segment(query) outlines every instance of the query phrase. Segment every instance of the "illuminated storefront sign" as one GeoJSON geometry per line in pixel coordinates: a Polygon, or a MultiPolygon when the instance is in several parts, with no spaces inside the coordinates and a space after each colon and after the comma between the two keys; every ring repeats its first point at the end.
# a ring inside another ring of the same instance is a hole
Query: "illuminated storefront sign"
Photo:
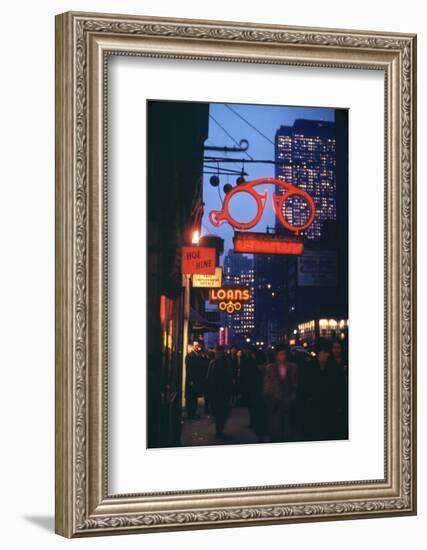
{"type": "Polygon", "coordinates": [[[267,192],[259,193],[254,189],[256,186],[270,184],[283,190],[282,194],[273,193],[273,205],[277,218],[286,229],[297,235],[311,226],[314,220],[316,209],[312,198],[307,192],[295,186],[276,178],[262,178],[239,185],[235,187],[226,194],[223,204],[223,209],[219,211],[212,210],[209,214],[209,219],[213,226],[218,227],[224,220],[234,227],[240,230],[248,230],[255,226],[260,220],[264,211],[267,198],[267,192]],[[246,222],[240,222],[232,217],[229,210],[229,201],[239,193],[247,193],[256,201],[257,209],[255,216],[250,220],[246,222]],[[286,200],[296,197],[300,198],[307,204],[308,210],[308,215],[307,220],[304,224],[296,226],[289,223],[283,214],[283,207],[286,200]]]}
{"type": "Polygon", "coordinates": [[[288,237],[280,235],[250,232],[251,233],[236,232],[233,240],[235,252],[245,253],[268,254],[276,254],[301,255],[304,251],[304,243],[297,237],[292,236],[288,237]]]}
{"type": "Polygon", "coordinates": [[[344,340],[346,332],[348,329],[348,319],[343,319],[339,320],[333,319],[319,319],[319,335],[325,337],[339,337],[344,340]]]}
{"type": "Polygon", "coordinates": [[[182,249],[181,266],[183,274],[195,274],[214,275],[216,266],[216,252],[215,248],[195,246],[183,246],[182,249]]]}
{"type": "Polygon", "coordinates": [[[194,274],[192,278],[192,286],[195,288],[220,288],[222,285],[222,268],[217,266],[213,275],[194,274]]]}
{"type": "Polygon", "coordinates": [[[216,303],[220,312],[232,314],[241,310],[244,302],[248,302],[251,298],[251,294],[250,289],[242,287],[231,286],[229,287],[224,287],[217,289],[211,289],[209,295],[209,299],[211,303],[216,303]]]}
{"type": "Polygon", "coordinates": [[[297,325],[297,332],[299,335],[299,339],[303,341],[309,341],[313,342],[317,336],[329,338],[339,338],[344,339],[348,330],[349,323],[348,319],[329,319],[323,318],[318,320],[311,320],[297,325]]]}

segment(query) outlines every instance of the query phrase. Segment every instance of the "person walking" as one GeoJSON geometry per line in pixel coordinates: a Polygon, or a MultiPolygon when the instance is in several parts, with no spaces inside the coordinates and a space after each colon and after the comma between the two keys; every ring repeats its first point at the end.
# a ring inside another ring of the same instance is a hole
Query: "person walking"
{"type": "Polygon", "coordinates": [[[206,371],[204,371],[204,359],[201,347],[198,342],[194,342],[192,347],[185,359],[186,372],[185,389],[186,408],[187,412],[187,418],[191,420],[198,419],[197,414],[198,398],[203,390],[203,381],[206,375],[206,371]]]}
{"type": "Polygon", "coordinates": [[[255,360],[250,347],[246,345],[242,350],[240,362],[240,384],[241,404],[242,406],[250,408],[250,401],[254,378],[254,370],[256,366],[255,360]]]}
{"type": "Polygon", "coordinates": [[[261,349],[255,349],[254,354],[255,367],[252,379],[253,380],[252,389],[249,396],[250,418],[253,429],[258,437],[260,442],[264,442],[265,437],[267,433],[267,424],[268,414],[266,401],[263,390],[265,369],[267,364],[267,360],[265,351],[261,349]]]}
{"type": "Polygon", "coordinates": [[[215,354],[213,348],[209,348],[203,355],[203,371],[202,392],[204,400],[204,414],[208,417],[212,416],[212,408],[208,384],[208,374],[210,362],[214,359],[215,354]]]}
{"type": "Polygon", "coordinates": [[[330,341],[320,336],[314,345],[315,355],[307,366],[304,381],[306,396],[305,400],[306,418],[306,439],[313,440],[330,440],[343,439],[342,420],[339,413],[345,393],[345,378],[341,375],[342,370],[331,356],[332,346],[330,341]]]}
{"type": "Polygon", "coordinates": [[[248,409],[249,413],[249,426],[257,435],[261,435],[263,430],[261,425],[262,421],[261,417],[262,413],[263,389],[263,373],[262,368],[265,362],[262,356],[263,354],[261,350],[256,350],[252,351],[250,347],[244,347],[241,363],[241,373],[242,385],[241,383],[243,403],[248,409]]]}
{"type": "Polygon", "coordinates": [[[230,350],[230,354],[229,358],[230,364],[232,371],[232,392],[231,403],[233,406],[237,404],[238,398],[239,387],[240,365],[240,358],[238,355],[238,350],[234,345],[230,350]]]}
{"type": "Polygon", "coordinates": [[[268,365],[265,370],[263,389],[267,404],[268,410],[268,433],[271,441],[276,442],[293,441],[293,428],[291,418],[297,392],[297,369],[296,364],[289,361],[289,352],[287,346],[281,345],[276,347],[275,352],[275,362],[268,365]]]}
{"type": "Polygon", "coordinates": [[[334,374],[333,379],[335,386],[333,390],[335,397],[334,409],[335,419],[335,434],[332,434],[335,439],[348,439],[348,362],[344,353],[343,344],[341,340],[333,340],[331,350],[331,361],[334,374]]]}
{"type": "Polygon", "coordinates": [[[224,350],[222,346],[217,346],[215,352],[215,358],[210,362],[207,377],[207,386],[216,426],[216,437],[221,440],[224,436],[224,431],[229,412],[229,408],[232,391],[232,385],[233,375],[231,366],[224,354],[224,350]]]}

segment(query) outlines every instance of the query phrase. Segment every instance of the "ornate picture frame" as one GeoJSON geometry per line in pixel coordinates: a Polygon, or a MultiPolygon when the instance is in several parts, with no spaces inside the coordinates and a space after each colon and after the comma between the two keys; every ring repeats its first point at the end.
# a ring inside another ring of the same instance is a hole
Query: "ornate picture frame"
{"type": "Polygon", "coordinates": [[[416,178],[416,35],[408,34],[290,27],[229,22],[205,21],[69,12],[56,17],[56,501],[55,518],[57,534],[69,537],[238,526],[407,515],[416,514],[416,178]],[[313,67],[383,70],[385,77],[384,117],[386,132],[384,148],[386,201],[385,230],[386,307],[385,312],[385,421],[384,479],[356,481],[141,494],[109,495],[107,484],[107,416],[106,261],[106,114],[107,88],[106,61],[110,55],[177,58],[248,63],[267,63],[313,67]]]}

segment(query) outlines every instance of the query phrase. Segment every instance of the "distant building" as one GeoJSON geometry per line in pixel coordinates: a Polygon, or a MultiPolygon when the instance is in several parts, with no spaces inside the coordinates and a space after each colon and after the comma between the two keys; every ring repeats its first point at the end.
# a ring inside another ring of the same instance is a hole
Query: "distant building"
{"type": "Polygon", "coordinates": [[[255,341],[263,342],[269,344],[271,325],[271,311],[273,276],[273,260],[272,256],[258,254],[254,254],[254,287],[255,309],[255,324],[254,337],[255,341]]]}
{"type": "Polygon", "coordinates": [[[281,342],[284,338],[284,333],[283,328],[285,323],[286,313],[285,272],[279,268],[284,265],[284,258],[272,255],[254,254],[254,277],[255,317],[254,342],[263,345],[269,345],[281,342]]]}
{"type": "MultiPolygon", "coordinates": [[[[315,334],[320,335],[320,328],[325,319],[348,323],[348,160],[347,110],[335,110],[335,122],[296,120],[293,126],[281,126],[276,133],[276,177],[308,192],[313,199],[316,207],[316,216],[312,225],[305,233],[305,251],[301,257],[277,257],[273,269],[273,288],[285,286],[283,304],[285,313],[278,322],[278,332],[291,339],[303,326],[307,336],[307,330],[316,327],[315,334]]],[[[287,200],[282,213],[292,225],[302,225],[307,219],[307,207],[303,201],[287,200]]],[[[283,231],[278,222],[275,231],[283,231]]]]}
{"type": "MultiPolygon", "coordinates": [[[[316,242],[307,240],[304,253],[299,257],[287,259],[287,268],[285,272],[285,280],[287,292],[287,336],[291,337],[299,326],[312,320],[316,321],[316,332],[319,336],[317,324],[320,319],[348,319],[348,299],[340,301],[338,291],[338,268],[337,231],[336,222],[329,222],[324,229],[322,238],[316,242]]],[[[305,333],[305,339],[310,340],[305,333]]]]}
{"type": "MultiPolygon", "coordinates": [[[[316,216],[314,222],[305,232],[306,238],[315,240],[321,238],[323,222],[329,220],[336,220],[336,130],[335,123],[322,121],[297,119],[292,126],[281,126],[276,133],[275,142],[276,177],[308,192],[313,199],[316,207],[316,216]]],[[[287,200],[283,206],[283,216],[293,225],[303,225],[307,219],[308,209],[305,201],[297,198],[287,200]]],[[[276,192],[280,195],[284,191],[278,187],[276,192]]]]}
{"type": "Polygon", "coordinates": [[[245,343],[248,338],[252,339],[255,324],[254,313],[254,261],[252,257],[235,252],[230,249],[224,259],[223,272],[223,285],[234,285],[247,287],[250,289],[252,297],[250,301],[243,304],[241,310],[232,314],[222,314],[222,324],[225,328],[229,345],[241,345],[245,343]]]}

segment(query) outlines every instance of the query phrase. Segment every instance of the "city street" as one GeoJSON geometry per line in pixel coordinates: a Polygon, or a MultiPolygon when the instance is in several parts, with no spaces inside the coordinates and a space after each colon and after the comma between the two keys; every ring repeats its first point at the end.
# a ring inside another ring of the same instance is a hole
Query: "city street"
{"type": "Polygon", "coordinates": [[[348,110],[325,107],[306,107],[150,100],[147,105],[148,177],[147,365],[148,447],[201,446],[287,441],[292,437],[347,437],[344,421],[336,425],[331,411],[347,409],[348,329],[348,110]],[[285,425],[290,421],[286,411],[297,396],[310,394],[313,422],[303,434],[298,426],[285,425]],[[237,388],[243,404],[259,405],[262,410],[253,412],[255,427],[251,429],[248,408],[233,407],[227,419],[226,405],[237,388]],[[307,375],[302,382],[287,373],[298,357],[307,363],[307,375]],[[202,395],[206,395],[216,413],[216,419],[206,417],[202,395]],[[275,365],[268,388],[264,388],[264,369],[269,364],[275,365]],[[273,401],[277,406],[271,419],[268,412],[273,401]]]}
{"type": "MultiPolygon", "coordinates": [[[[258,439],[253,430],[249,428],[249,416],[248,409],[244,407],[232,407],[230,416],[227,421],[224,438],[220,439],[215,438],[215,425],[214,418],[201,414],[200,419],[194,420],[184,419],[182,427],[181,446],[194,446],[242,444],[257,443],[258,439]]],[[[202,413],[202,406],[199,406],[198,414],[202,413]]]]}

